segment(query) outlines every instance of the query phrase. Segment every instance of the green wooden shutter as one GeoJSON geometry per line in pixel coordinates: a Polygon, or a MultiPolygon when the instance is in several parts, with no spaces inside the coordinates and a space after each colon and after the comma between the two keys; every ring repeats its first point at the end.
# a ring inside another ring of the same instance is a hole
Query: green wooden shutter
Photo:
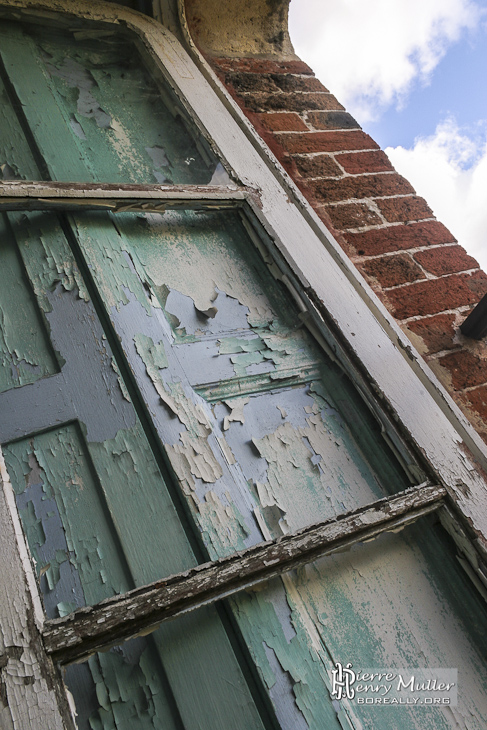
{"type": "MultiPolygon", "coordinates": [[[[406,450],[396,455],[383,439],[380,427],[343,371],[322,352],[305,328],[300,310],[272,260],[263,261],[250,220],[236,211],[180,211],[157,214],[8,214],[2,224],[3,340],[6,375],[0,402],[2,413],[1,437],[22,520],[37,567],[48,615],[55,616],[192,566],[206,555],[213,559],[259,541],[348,511],[410,485],[406,450]]],[[[433,637],[454,629],[459,646],[470,648],[465,670],[471,673],[485,640],[475,627],[483,614],[475,596],[465,597],[464,579],[456,569],[443,570],[441,558],[450,548],[429,524],[399,537],[391,536],[352,555],[330,558],[231,600],[238,631],[216,608],[206,608],[163,627],[148,639],[137,639],[66,673],[77,703],[80,728],[269,728],[274,723],[248,674],[246,652],[237,645],[243,636],[283,728],[336,728],[356,721],[331,703],[327,670],[334,660],[356,660],[369,667],[451,661],[456,652],[433,637]],[[424,605],[404,606],[409,592],[424,595],[424,605]],[[460,595],[466,625],[457,622],[460,595]]],[[[2,92],[5,139],[0,137],[3,177],[89,182],[210,184],[222,178],[221,166],[165,85],[149,73],[126,37],[54,31],[6,23],[0,38],[4,85],[2,92]]],[[[432,707],[421,727],[450,727],[444,712],[432,707]]],[[[480,670],[471,712],[480,717],[477,689],[485,679],[480,670]]],[[[397,715],[381,707],[386,727],[395,727],[397,715]]],[[[403,714],[400,727],[415,727],[415,717],[403,714]]],[[[373,726],[374,716],[364,712],[364,726],[373,726]]]]}

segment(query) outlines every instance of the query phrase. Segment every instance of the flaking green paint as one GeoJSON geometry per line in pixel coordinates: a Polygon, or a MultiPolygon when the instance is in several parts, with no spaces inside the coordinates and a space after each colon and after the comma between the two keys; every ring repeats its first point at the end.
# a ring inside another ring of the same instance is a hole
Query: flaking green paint
{"type": "MultiPolygon", "coordinates": [[[[357,443],[355,435],[370,428],[373,422],[338,370],[329,365],[323,369],[323,381],[312,381],[303,394],[299,416],[292,409],[280,407],[278,389],[274,399],[281,424],[253,441],[258,454],[267,465],[263,479],[249,479],[249,475],[214,450],[212,432],[219,437],[218,418],[209,426],[207,409],[203,412],[198,398],[188,387],[182,370],[177,369],[178,341],[165,334],[164,345],[168,368],[155,368],[148,338],[136,347],[151,381],[170,417],[179,421],[179,440],[166,443],[166,450],[213,559],[240,548],[254,539],[256,521],[264,537],[272,537],[313,521],[333,516],[384,494],[379,485],[396,490],[407,484],[390,454],[376,443],[379,430],[357,443]],[[233,478],[237,480],[247,505],[245,511],[238,506],[233,478]],[[347,404],[347,419],[339,413],[343,404],[347,404]],[[361,454],[361,445],[367,443],[369,450],[361,454]],[[357,411],[350,420],[350,409],[357,411]]],[[[263,644],[273,649],[284,675],[292,677],[294,702],[308,726],[321,729],[324,715],[330,718],[330,727],[348,726],[346,720],[335,714],[324,678],[333,660],[323,648],[327,641],[304,608],[298,592],[289,582],[285,583],[289,602],[294,595],[299,605],[293,612],[292,628],[300,637],[289,644],[276,641],[273,628],[267,641],[261,638],[277,619],[265,614],[265,620],[250,608],[248,618],[236,608],[240,624],[263,678],[268,677],[271,697],[275,679],[263,644]]],[[[226,226],[226,245],[221,229],[200,236],[200,224],[185,228],[187,239],[178,238],[176,261],[166,258],[164,267],[155,261],[154,254],[164,241],[163,259],[172,234],[158,218],[156,226],[151,219],[147,244],[128,227],[119,225],[118,245],[136,262],[132,275],[150,284],[151,291],[165,293],[158,303],[169,308],[167,291],[189,291],[179,283],[186,265],[187,282],[191,281],[190,258],[208,255],[209,242],[219,240],[220,249],[227,245],[234,255],[237,286],[229,290],[233,296],[251,274],[226,226]],[[158,242],[153,229],[168,231],[158,242]]],[[[271,363],[274,390],[282,377],[294,372],[300,389],[310,371],[316,372],[320,358],[307,336],[272,313],[265,322],[259,318],[253,327],[247,316],[248,339],[236,334],[218,339],[219,354],[243,358],[255,356],[271,363]]],[[[258,393],[225,400],[222,428],[230,435],[262,414],[258,393]]],[[[209,265],[199,268],[199,299],[193,299],[198,310],[215,302],[214,291],[224,291],[221,278],[217,283],[209,265]]],[[[265,285],[249,287],[251,291],[266,292],[267,300],[259,305],[259,311],[293,313],[281,304],[281,294],[264,273],[265,285]]],[[[235,380],[242,381],[252,363],[244,363],[241,371],[234,374],[235,380]]],[[[226,442],[238,463],[240,455],[233,440],[226,442]]],[[[256,312],[247,289],[245,303],[248,312],[256,312]]],[[[208,321],[208,331],[218,325],[218,313],[208,321]]],[[[205,339],[203,333],[195,336],[192,342],[205,339]]],[[[136,290],[137,282],[128,284],[131,291],[136,290]]],[[[184,329],[185,321],[178,319],[178,326],[184,329]]],[[[93,260],[103,262],[99,252],[93,260]]],[[[119,306],[120,318],[125,307],[119,306]]],[[[168,324],[175,326],[169,315],[168,324]]]]}
{"type": "Polygon", "coordinates": [[[98,285],[104,296],[111,306],[120,306],[128,303],[127,290],[133,293],[150,315],[150,304],[141,281],[132,274],[134,263],[125,251],[121,251],[116,228],[107,214],[99,214],[91,213],[78,215],[73,221],[73,227],[77,236],[82,242],[91,259],[97,262],[96,276],[98,285]]]}
{"type": "Polygon", "coordinates": [[[15,179],[25,179],[32,180],[39,179],[39,172],[35,163],[21,127],[20,123],[7,94],[3,80],[0,77],[0,179],[6,180],[15,179]]]}
{"type": "Polygon", "coordinates": [[[159,381],[159,370],[168,367],[168,363],[164,348],[164,344],[162,340],[155,344],[152,339],[143,334],[138,334],[134,339],[136,350],[146,366],[147,373],[153,382],[159,381]]]}
{"type": "Polygon", "coordinates": [[[167,86],[161,82],[156,83],[142,62],[138,50],[127,38],[112,36],[92,39],[65,30],[48,32],[33,25],[23,27],[3,21],[4,33],[1,52],[6,67],[21,102],[26,105],[29,119],[36,128],[37,141],[53,179],[66,180],[182,184],[205,184],[210,182],[218,163],[205,144],[194,139],[188,120],[167,86]],[[40,112],[45,112],[46,104],[52,106],[49,129],[40,123],[40,112]],[[33,105],[38,100],[38,111],[33,105]]]}
{"type": "Polygon", "coordinates": [[[248,367],[265,362],[274,365],[270,375],[270,379],[277,379],[302,376],[303,368],[317,366],[318,361],[309,344],[309,339],[302,331],[296,330],[292,331],[287,327],[283,327],[281,323],[273,320],[267,329],[255,328],[253,330],[259,333],[259,337],[246,340],[239,338],[230,338],[226,340],[219,340],[219,354],[241,353],[243,354],[232,354],[231,361],[234,366],[235,375],[241,378],[250,374],[248,367]]]}
{"type": "MultiPolygon", "coordinates": [[[[132,584],[120,561],[114,561],[110,568],[110,581],[106,582],[103,556],[116,556],[119,552],[118,542],[112,526],[108,524],[104,518],[105,511],[97,482],[93,475],[89,455],[78,430],[73,424],[57,430],[38,435],[32,439],[16,442],[4,448],[5,458],[12,477],[12,481],[17,494],[22,494],[31,469],[31,454],[40,467],[40,477],[46,497],[53,497],[60,513],[67,546],[73,553],[83,586],[85,601],[89,606],[108,596],[128,590],[132,584]]],[[[56,550],[48,562],[52,565],[56,560],[56,550]]],[[[38,562],[36,567],[39,572],[47,566],[38,562]]]]}
{"type": "Polygon", "coordinates": [[[9,219],[21,256],[39,305],[44,313],[49,313],[52,309],[48,299],[48,294],[54,291],[58,285],[67,291],[76,291],[77,295],[85,301],[89,301],[88,293],[58,220],[54,215],[41,215],[40,214],[10,214],[9,219]]]}
{"type": "Polygon", "coordinates": [[[8,224],[4,216],[0,215],[0,392],[30,383],[57,371],[57,364],[47,336],[46,329],[31,289],[29,281],[25,274],[8,224]]]}
{"type": "MultiPolygon", "coordinates": [[[[135,253],[140,266],[136,268],[143,280],[150,280],[155,292],[173,289],[191,298],[198,312],[213,312],[217,290],[224,292],[249,310],[247,316],[248,324],[253,327],[265,326],[276,317],[269,304],[262,281],[253,272],[258,265],[256,255],[248,250],[248,261],[240,254],[245,245],[236,214],[168,211],[162,216],[158,214],[144,217],[125,216],[122,231],[126,242],[121,246],[129,246],[129,250],[135,253]],[[194,242],[195,246],[187,246],[190,241],[194,242]]],[[[284,298],[278,300],[285,312],[284,298]]],[[[207,325],[211,328],[214,317],[210,317],[207,325]]],[[[272,281],[269,276],[265,283],[272,281]]]]}
{"type": "Polygon", "coordinates": [[[219,340],[219,354],[223,355],[227,354],[244,353],[251,353],[256,352],[264,348],[265,344],[260,337],[255,337],[251,339],[246,339],[233,337],[231,338],[226,338],[219,340]]]}
{"type": "MultiPolygon", "coordinates": [[[[126,591],[135,584],[143,584],[172,572],[177,572],[194,563],[151,453],[141,431],[118,433],[116,438],[103,443],[85,444],[79,430],[73,425],[5,446],[5,455],[16,493],[22,495],[32,467],[32,454],[39,466],[37,477],[42,480],[44,494],[54,496],[61,516],[68,548],[73,554],[86,603],[92,604],[113,593],[126,591]],[[147,550],[141,550],[143,535],[147,550]]],[[[230,682],[228,701],[232,708],[222,721],[221,728],[231,727],[238,730],[237,720],[243,714],[250,728],[261,728],[257,715],[250,702],[242,675],[235,666],[231,649],[214,615],[214,609],[210,609],[203,630],[197,616],[183,619],[186,649],[178,648],[178,624],[166,627],[155,634],[144,654],[144,665],[126,665],[124,654],[116,651],[89,661],[101,706],[89,720],[92,728],[175,727],[164,693],[168,691],[158,668],[161,660],[176,694],[184,691],[183,675],[192,686],[201,682],[201,676],[211,677],[210,668],[217,658],[224,678],[230,682]],[[153,702],[142,701],[140,692],[147,698],[157,695],[153,702]],[[196,643],[206,647],[196,656],[196,643]],[[167,648],[172,641],[175,647],[168,657],[167,648]],[[101,666],[101,678],[95,671],[101,666]],[[167,714],[161,714],[161,704],[167,714]]],[[[196,728],[204,715],[197,703],[190,703],[185,711],[188,728],[196,728]]],[[[42,539],[42,533],[33,513],[28,524],[33,550],[42,539]]],[[[59,556],[57,551],[49,563],[38,564],[38,570],[45,574],[59,556]]],[[[209,704],[207,722],[215,716],[215,708],[209,704]]],[[[228,693],[224,686],[220,686],[219,697],[228,693]]],[[[62,610],[69,601],[64,600],[60,604],[62,610]]],[[[71,688],[76,692],[76,677],[71,688]]]]}
{"type": "MultiPolygon", "coordinates": [[[[284,626],[282,617],[277,615],[272,599],[282,595],[282,584],[280,579],[276,579],[268,585],[267,590],[263,586],[255,590],[249,591],[232,601],[245,637],[250,647],[257,665],[269,690],[274,687],[276,680],[265,650],[266,646],[273,650],[283,670],[289,673],[293,683],[293,691],[297,712],[302,714],[310,730],[336,730],[340,727],[328,693],[330,682],[326,672],[327,661],[325,647],[313,643],[298,611],[290,611],[284,626]]],[[[292,608],[292,598],[288,593],[286,599],[292,608]]]]}

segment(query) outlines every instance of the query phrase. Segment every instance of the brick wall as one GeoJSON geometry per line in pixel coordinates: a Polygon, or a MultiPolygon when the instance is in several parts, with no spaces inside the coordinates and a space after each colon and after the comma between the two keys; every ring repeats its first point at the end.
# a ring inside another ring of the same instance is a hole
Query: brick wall
{"type": "Polygon", "coordinates": [[[487,442],[487,346],[462,336],[458,327],[487,290],[487,276],[441,223],[436,220],[425,200],[417,196],[411,185],[395,171],[386,155],[337,100],[320,82],[306,64],[300,61],[276,61],[254,58],[208,58],[216,73],[346,252],[483,437],[487,442]]]}

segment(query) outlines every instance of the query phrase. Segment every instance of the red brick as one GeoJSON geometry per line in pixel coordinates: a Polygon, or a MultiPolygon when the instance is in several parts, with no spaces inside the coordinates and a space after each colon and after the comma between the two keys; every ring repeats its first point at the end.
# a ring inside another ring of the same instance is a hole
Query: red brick
{"type": "Polygon", "coordinates": [[[355,199],[373,198],[384,195],[391,195],[410,192],[412,188],[406,180],[397,174],[393,173],[385,175],[367,175],[341,178],[340,180],[316,181],[309,183],[318,202],[334,202],[355,199]]]}
{"type": "Polygon", "coordinates": [[[456,317],[452,314],[440,314],[435,316],[420,320],[416,320],[408,323],[407,328],[412,332],[422,338],[430,354],[436,353],[444,350],[456,348],[453,338],[455,333],[454,323],[456,317]]]}
{"type": "Polygon", "coordinates": [[[279,87],[274,82],[269,74],[241,73],[231,72],[225,74],[224,80],[226,85],[231,85],[237,93],[254,92],[271,92],[275,93],[279,91],[279,87]]]}
{"type": "Polygon", "coordinates": [[[423,198],[415,196],[407,196],[409,197],[391,198],[376,201],[382,213],[388,222],[407,222],[430,218],[434,217],[433,213],[423,198]]]}
{"type": "Polygon", "coordinates": [[[317,78],[309,76],[297,76],[290,74],[245,73],[232,71],[225,74],[224,80],[227,85],[231,85],[238,93],[255,92],[308,92],[327,92],[327,90],[317,78]]]}
{"type": "Polygon", "coordinates": [[[350,244],[353,245],[359,255],[377,255],[383,253],[409,249],[424,246],[455,242],[453,236],[444,225],[436,221],[421,223],[414,223],[406,225],[400,225],[359,233],[347,234],[347,238],[350,244]]]}
{"type": "Polygon", "coordinates": [[[331,156],[326,154],[317,154],[317,155],[302,157],[300,156],[292,157],[301,175],[306,178],[321,177],[339,177],[343,175],[342,171],[331,156]]]}
{"type": "Polygon", "coordinates": [[[467,254],[463,247],[457,245],[453,246],[445,246],[424,251],[418,252],[413,257],[429,272],[439,276],[451,273],[454,273],[479,268],[477,261],[472,257],[467,254]]]}
{"type": "MultiPolygon", "coordinates": [[[[487,423],[487,387],[482,385],[483,386],[478,387],[463,394],[463,398],[467,404],[471,406],[481,417],[487,423]]],[[[483,425],[485,431],[485,422],[483,425]]]]}
{"type": "Polygon", "coordinates": [[[360,129],[360,126],[356,120],[348,113],[344,111],[318,111],[314,112],[308,112],[307,117],[308,123],[318,130],[335,129],[340,129],[344,130],[351,129],[360,129]]]}
{"type": "Polygon", "coordinates": [[[334,226],[339,229],[358,228],[364,226],[379,225],[382,221],[375,211],[371,210],[366,204],[360,203],[351,203],[342,205],[332,206],[328,206],[327,209],[334,226]]]}
{"type": "Polygon", "coordinates": [[[381,151],[347,153],[337,155],[337,161],[348,173],[353,174],[380,172],[392,171],[394,169],[385,153],[381,151]]]}
{"type": "Polygon", "coordinates": [[[282,145],[292,154],[299,154],[321,152],[329,152],[350,150],[357,149],[377,149],[378,145],[374,142],[370,136],[361,131],[355,130],[348,131],[337,131],[313,132],[306,134],[292,135],[288,135],[278,138],[282,145]]]}
{"type": "Polygon", "coordinates": [[[303,62],[298,60],[284,61],[276,61],[265,59],[246,57],[248,58],[213,58],[209,59],[212,65],[225,71],[236,71],[267,74],[276,73],[284,73],[301,74],[314,76],[314,73],[310,67],[303,62]]]}
{"type": "Polygon", "coordinates": [[[258,115],[263,126],[272,131],[309,131],[305,123],[297,113],[281,112],[283,113],[262,113],[258,115]]]}
{"type": "Polygon", "coordinates": [[[375,279],[384,287],[391,287],[426,278],[420,267],[415,264],[410,256],[406,254],[399,254],[394,256],[387,256],[382,258],[370,260],[359,265],[359,267],[367,276],[375,279]]]}
{"type": "Polygon", "coordinates": [[[260,93],[246,94],[241,97],[246,107],[252,111],[258,112],[267,111],[292,111],[301,112],[313,109],[343,110],[343,107],[332,94],[319,92],[305,93],[288,93],[268,94],[260,93]]]}
{"type": "Polygon", "coordinates": [[[466,350],[462,350],[444,356],[439,359],[439,363],[450,372],[454,388],[458,390],[483,384],[487,382],[487,360],[479,357],[466,350]]]}
{"type": "Polygon", "coordinates": [[[423,281],[388,291],[387,298],[391,305],[394,315],[401,320],[412,316],[434,314],[458,307],[478,302],[487,291],[487,275],[480,271],[473,274],[458,274],[438,279],[423,281]]]}
{"type": "Polygon", "coordinates": [[[289,74],[284,74],[271,74],[271,78],[275,85],[283,92],[328,92],[328,90],[315,76],[300,76],[289,74]]]}

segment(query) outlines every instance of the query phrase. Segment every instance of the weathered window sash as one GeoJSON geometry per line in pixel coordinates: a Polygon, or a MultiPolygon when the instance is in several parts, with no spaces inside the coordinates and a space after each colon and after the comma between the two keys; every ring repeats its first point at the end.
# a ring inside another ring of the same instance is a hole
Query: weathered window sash
{"type": "MultiPolygon", "coordinates": [[[[56,661],[64,665],[85,661],[95,652],[105,650],[135,636],[153,631],[163,622],[213,602],[359,542],[372,539],[384,532],[401,529],[421,517],[442,507],[447,493],[444,487],[424,483],[392,497],[383,499],[330,521],[310,526],[276,540],[262,543],[223,559],[201,565],[196,568],[101,602],[95,606],[82,608],[60,619],[45,620],[43,638],[46,651],[56,661]]],[[[251,214],[260,229],[268,228],[260,213],[261,203],[259,193],[250,187],[238,186],[176,186],[94,183],[80,183],[8,181],[0,184],[0,211],[56,211],[105,210],[113,213],[134,212],[148,213],[176,209],[208,210],[215,209],[238,209],[251,214]]],[[[336,361],[335,356],[308,316],[304,321],[326,351],[336,361]]],[[[309,309],[285,274],[284,281],[303,311],[310,314],[309,309]]],[[[252,225],[246,229],[262,253],[263,241],[252,225]]]]}
{"type": "MultiPolygon", "coordinates": [[[[200,565],[195,568],[76,611],[63,618],[44,621],[42,634],[46,651],[56,661],[64,665],[85,661],[95,652],[104,650],[140,634],[154,631],[161,623],[204,605],[211,603],[359,542],[372,539],[387,531],[400,529],[443,506],[447,492],[445,487],[424,483],[389,498],[385,498],[335,519],[310,526],[275,540],[262,543],[219,560],[200,565]]],[[[114,213],[133,212],[163,212],[167,209],[187,209],[200,210],[249,207],[258,215],[260,199],[256,191],[248,187],[226,186],[176,186],[117,184],[99,184],[9,181],[0,184],[0,211],[50,211],[108,210],[114,213]]]]}
{"type": "Polygon", "coordinates": [[[199,607],[216,601],[337,551],[348,548],[355,543],[372,539],[387,531],[400,529],[443,506],[448,491],[442,486],[424,484],[404,491],[396,496],[380,500],[355,511],[346,513],[338,518],[307,527],[274,540],[262,543],[219,560],[200,565],[195,568],[101,602],[95,606],[82,608],[60,619],[46,620],[43,630],[43,638],[46,651],[55,660],[65,665],[86,660],[95,652],[105,650],[137,635],[152,632],[163,622],[199,607]]]}
{"type": "Polygon", "coordinates": [[[199,209],[213,209],[234,208],[251,201],[258,205],[259,198],[257,192],[251,188],[238,186],[146,185],[124,184],[38,182],[11,181],[0,183],[0,211],[53,211],[107,210],[115,213],[130,212],[163,212],[166,208],[199,209]]]}

